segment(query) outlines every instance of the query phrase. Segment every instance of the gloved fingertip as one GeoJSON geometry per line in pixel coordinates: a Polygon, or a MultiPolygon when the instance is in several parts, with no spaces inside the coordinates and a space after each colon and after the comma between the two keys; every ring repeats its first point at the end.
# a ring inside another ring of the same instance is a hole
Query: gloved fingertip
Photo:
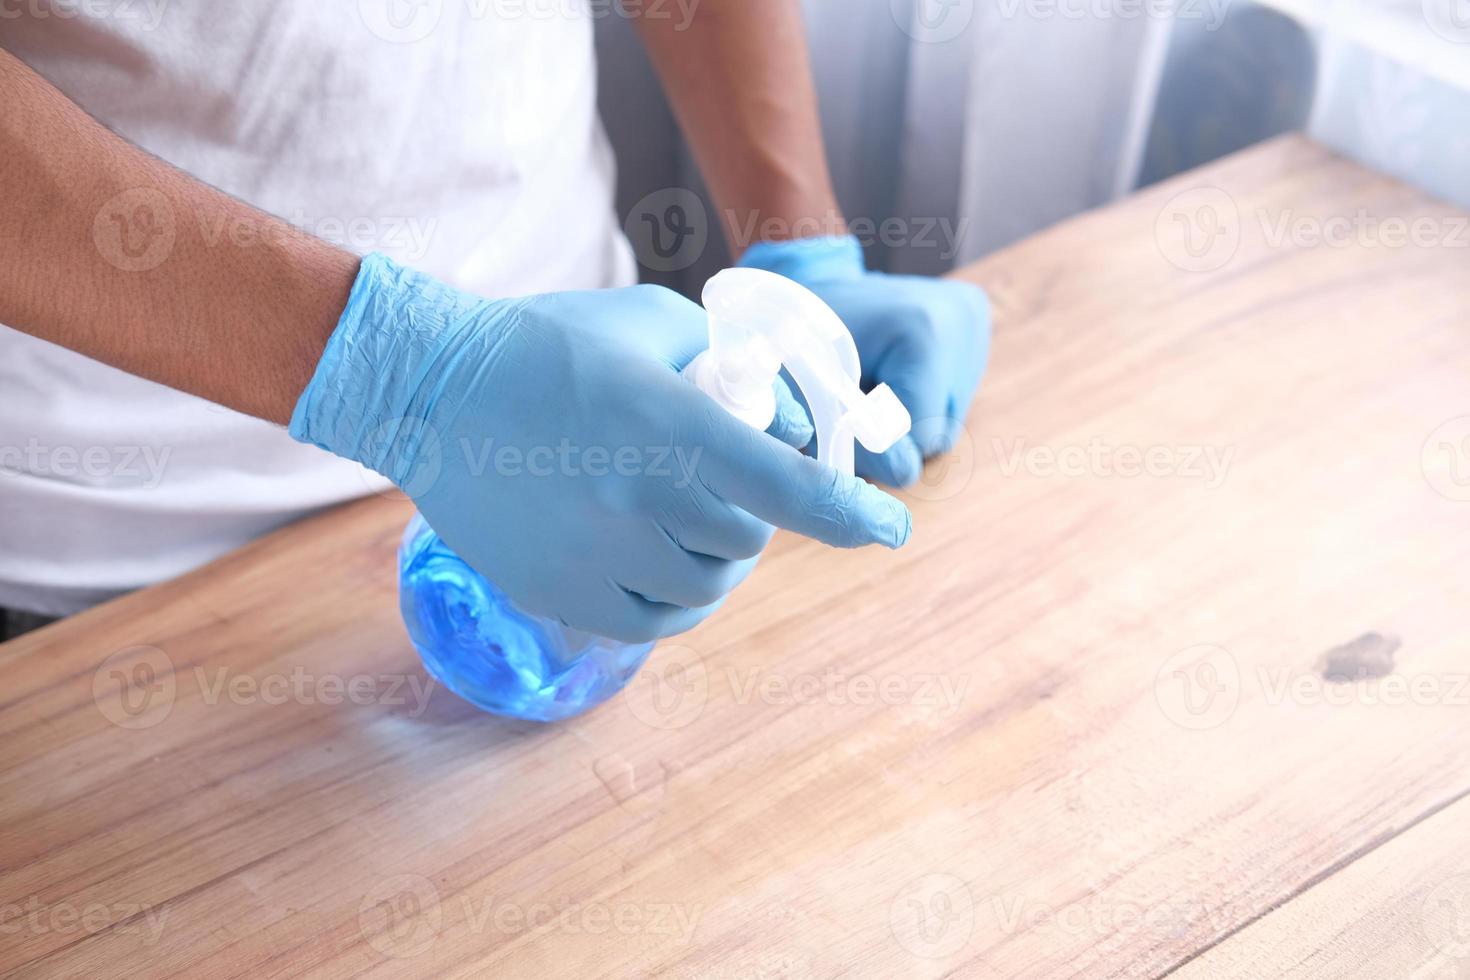
{"type": "Polygon", "coordinates": [[[897,512],[894,516],[892,526],[892,537],[888,545],[893,551],[901,548],[908,543],[912,534],[912,515],[908,508],[900,502],[896,501],[897,507],[897,512]]]}
{"type": "Polygon", "coordinates": [[[805,449],[815,438],[815,429],[805,407],[794,397],[784,381],[779,380],[775,383],[776,401],[776,413],[771,425],[766,429],[767,433],[798,450],[805,449]]]}
{"type": "Polygon", "coordinates": [[[866,528],[863,543],[881,544],[891,549],[901,548],[908,541],[912,531],[912,517],[907,507],[903,502],[871,485],[859,481],[866,501],[864,509],[871,516],[866,528]]]}
{"type": "Polygon", "coordinates": [[[797,411],[789,413],[779,410],[767,433],[784,443],[798,450],[803,449],[811,443],[815,435],[814,427],[799,406],[794,406],[797,411]]]}
{"type": "Polygon", "coordinates": [[[923,467],[923,458],[919,448],[912,438],[905,437],[887,451],[882,458],[888,466],[893,485],[905,489],[915,484],[921,478],[923,467]]]}
{"type": "Polygon", "coordinates": [[[915,424],[911,434],[911,439],[922,459],[927,459],[951,452],[956,444],[962,424],[959,420],[949,417],[934,417],[915,424]]]}

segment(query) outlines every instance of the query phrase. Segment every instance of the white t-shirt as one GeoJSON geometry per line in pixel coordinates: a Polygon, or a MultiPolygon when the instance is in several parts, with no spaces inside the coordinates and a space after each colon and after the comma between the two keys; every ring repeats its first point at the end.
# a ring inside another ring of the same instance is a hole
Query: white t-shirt
{"type": "MultiPolygon", "coordinates": [[[[377,251],[489,296],[629,284],[636,270],[612,210],[613,163],[595,111],[595,71],[590,13],[570,0],[521,0],[509,5],[473,0],[351,0],[191,2],[130,0],[99,4],[18,4],[0,18],[0,43],[115,132],[201,179],[305,230],[361,253],[377,251]]],[[[357,466],[291,440],[283,429],[135,377],[0,325],[0,605],[59,616],[186,571],[313,510],[381,489],[383,481],[357,466]]]]}

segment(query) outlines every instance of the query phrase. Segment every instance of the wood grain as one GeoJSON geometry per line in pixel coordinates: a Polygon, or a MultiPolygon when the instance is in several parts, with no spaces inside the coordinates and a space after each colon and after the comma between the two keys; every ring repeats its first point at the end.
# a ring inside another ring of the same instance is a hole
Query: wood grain
{"type": "Polygon", "coordinates": [[[1052,977],[1274,975],[1278,956],[1301,976],[1371,976],[1388,936],[1419,928],[1423,940],[1393,946],[1394,976],[1445,966],[1441,921],[1404,905],[1464,873],[1470,742],[1464,612],[1470,602],[1470,294],[1462,215],[1296,137],[1261,146],[1040,234],[965,271],[992,292],[997,328],[991,371],[963,444],[910,494],[917,534],[901,553],[840,553],[785,535],[720,617],[661,649],[627,694],[577,721],[548,729],[488,719],[427,683],[397,619],[392,549],[410,510],[402,501],[368,500],[288,529],[198,572],[1,647],[0,967],[28,977],[1052,977]],[[1311,235],[1364,212],[1370,223],[1326,242],[1311,235]],[[1397,245],[1386,218],[1438,231],[1397,245]],[[1183,249],[1178,214],[1195,220],[1195,255],[1183,249]],[[1378,676],[1342,680],[1344,656],[1378,676]],[[1226,235],[1207,249],[1208,208],[1226,235]]]}
{"type": "Polygon", "coordinates": [[[1175,980],[1252,980],[1265,976],[1295,980],[1334,978],[1425,980],[1461,980],[1470,975],[1470,851],[1465,846],[1466,827],[1470,825],[1470,801],[1462,801],[1432,815],[1176,971],[1175,980]]]}

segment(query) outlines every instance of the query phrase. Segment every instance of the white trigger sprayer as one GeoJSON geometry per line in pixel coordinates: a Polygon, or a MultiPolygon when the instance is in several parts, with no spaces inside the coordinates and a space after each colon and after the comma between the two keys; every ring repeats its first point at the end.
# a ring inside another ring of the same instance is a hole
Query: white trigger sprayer
{"type": "Polygon", "coordinates": [[[819,461],[846,474],[854,474],[855,440],[874,453],[883,453],[909,431],[912,418],[888,385],[880,385],[866,394],[861,390],[859,358],[852,336],[837,314],[815,294],[789,278],[761,270],[737,268],[723,270],[709,280],[702,295],[709,319],[709,347],[683,371],[686,377],[734,416],[762,431],[774,420],[776,405],[773,385],[784,364],[807,402],[816,433],[819,461]]]}

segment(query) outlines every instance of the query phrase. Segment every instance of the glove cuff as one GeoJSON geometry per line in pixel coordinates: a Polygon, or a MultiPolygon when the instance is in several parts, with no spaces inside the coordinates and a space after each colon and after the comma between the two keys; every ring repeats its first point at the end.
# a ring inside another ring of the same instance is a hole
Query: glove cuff
{"type": "Polygon", "coordinates": [[[780,241],[765,241],[754,244],[739,258],[738,266],[773,272],[802,283],[858,279],[866,272],[861,244],[855,236],[829,236],[780,241]]]}
{"type": "Polygon", "coordinates": [[[426,441],[434,438],[432,427],[415,412],[420,387],[432,364],[485,302],[374,252],[363,259],[345,307],[311,379],[295,406],[288,429],[292,438],[355,461],[383,475],[403,488],[411,477],[411,464],[422,456],[426,441]]]}

